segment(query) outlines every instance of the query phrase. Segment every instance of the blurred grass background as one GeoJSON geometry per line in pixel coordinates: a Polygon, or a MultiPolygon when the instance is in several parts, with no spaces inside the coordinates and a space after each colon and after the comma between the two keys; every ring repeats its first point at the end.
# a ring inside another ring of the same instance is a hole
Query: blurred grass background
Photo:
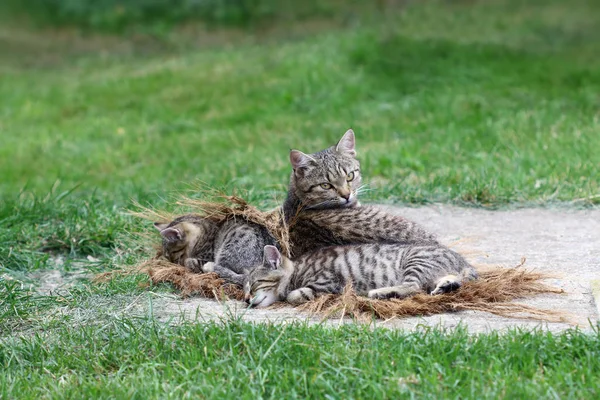
{"type": "Polygon", "coordinates": [[[186,322],[160,315],[160,304],[174,303],[169,286],[149,286],[146,274],[119,275],[103,285],[89,282],[94,273],[133,264],[152,253],[137,236],[149,232],[159,241],[149,221],[136,220],[125,212],[135,200],[151,207],[175,209],[173,192],[197,196],[199,184],[237,192],[259,207],[274,207],[284,199],[289,174],[288,152],[291,147],[310,152],[333,145],[348,127],[355,129],[364,182],[370,185],[364,201],[412,204],[439,202],[491,208],[533,206],[594,207],[600,202],[600,3],[596,1],[440,0],[318,1],[232,0],[5,0],[0,3],[0,360],[0,398],[39,398],[102,397],[145,398],[184,396],[256,398],[269,397],[352,397],[585,398],[598,392],[598,325],[590,335],[574,330],[557,335],[540,331],[471,335],[461,328],[447,332],[426,328],[409,333],[350,324],[339,328],[245,324],[235,319],[209,323],[186,322]]]}
{"type": "Polygon", "coordinates": [[[559,204],[577,207],[599,203],[600,4],[583,0],[528,2],[512,0],[473,1],[277,2],[268,0],[176,1],[147,0],[109,1],[65,1],[37,0],[26,3],[8,1],[3,4],[0,31],[0,236],[5,244],[0,250],[0,263],[11,270],[45,265],[49,254],[109,256],[127,253],[122,233],[146,228],[122,213],[132,199],[157,207],[173,208],[168,194],[193,188],[196,182],[230,191],[234,188],[259,207],[272,207],[284,199],[289,172],[288,152],[291,147],[310,152],[332,145],[350,126],[355,130],[364,179],[371,186],[365,201],[407,203],[445,202],[486,207],[559,204]]]}

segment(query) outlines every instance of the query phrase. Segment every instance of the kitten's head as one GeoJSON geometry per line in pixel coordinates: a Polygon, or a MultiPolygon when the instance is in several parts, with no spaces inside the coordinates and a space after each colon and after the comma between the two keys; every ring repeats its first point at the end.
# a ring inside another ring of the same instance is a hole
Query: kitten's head
{"type": "Polygon", "coordinates": [[[173,263],[184,265],[185,258],[188,257],[189,251],[195,248],[198,242],[210,240],[212,236],[211,229],[211,223],[202,218],[192,215],[184,215],[170,222],[157,222],[153,224],[159,232],[162,238],[162,246],[163,256],[168,260],[173,263]]]}
{"type": "Polygon", "coordinates": [[[262,264],[254,268],[246,274],[244,284],[245,301],[252,307],[267,307],[278,300],[278,290],[280,282],[284,275],[283,264],[290,261],[283,258],[277,248],[268,244],[264,249],[264,256],[262,264]]]}
{"type": "Polygon", "coordinates": [[[358,205],[358,190],[361,184],[360,169],[360,164],[356,157],[354,131],[348,130],[336,145],[316,153],[309,155],[297,150],[291,150],[290,155],[290,160],[293,170],[290,183],[290,188],[305,208],[311,209],[326,208],[352,207],[358,205]]]}

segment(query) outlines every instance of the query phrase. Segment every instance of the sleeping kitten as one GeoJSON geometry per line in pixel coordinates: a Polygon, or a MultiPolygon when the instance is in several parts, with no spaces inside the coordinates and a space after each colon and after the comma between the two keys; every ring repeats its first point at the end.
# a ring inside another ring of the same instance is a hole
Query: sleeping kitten
{"type": "Polygon", "coordinates": [[[263,264],[249,273],[244,284],[245,297],[250,306],[266,307],[279,300],[284,300],[292,304],[300,304],[313,299],[321,293],[341,293],[347,283],[351,282],[357,293],[373,299],[404,298],[424,292],[436,295],[458,289],[466,281],[477,278],[477,274],[473,267],[459,254],[443,246],[410,246],[370,244],[366,245],[342,246],[327,247],[304,255],[293,261],[282,256],[274,246],[265,246],[263,264]]]}
{"type": "Polygon", "coordinates": [[[155,227],[159,230],[163,240],[163,255],[168,261],[184,266],[193,272],[215,272],[222,278],[228,281],[239,285],[243,284],[244,272],[261,263],[263,258],[263,248],[267,245],[276,245],[276,241],[270,234],[266,228],[239,218],[217,223],[192,214],[179,217],[169,223],[154,223],[155,227]]]}
{"type": "Polygon", "coordinates": [[[336,145],[313,154],[309,155],[297,150],[290,150],[290,160],[292,167],[288,195],[283,207],[285,216],[288,221],[301,209],[320,209],[353,207],[358,205],[358,193],[361,185],[360,164],[356,157],[354,132],[350,129],[343,136],[336,145]]]}

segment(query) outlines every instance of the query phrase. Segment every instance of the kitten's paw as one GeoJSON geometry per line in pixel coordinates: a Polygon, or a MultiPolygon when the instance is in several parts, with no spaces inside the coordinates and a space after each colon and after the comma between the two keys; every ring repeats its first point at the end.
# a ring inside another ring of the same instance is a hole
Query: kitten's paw
{"type": "Polygon", "coordinates": [[[214,262],[206,262],[202,267],[202,271],[205,273],[214,272],[214,268],[215,264],[214,262]]]}
{"type": "Polygon", "coordinates": [[[369,291],[367,295],[368,297],[372,299],[383,300],[398,297],[396,292],[397,291],[392,288],[382,288],[378,289],[374,289],[369,291]]]}
{"type": "Polygon", "coordinates": [[[295,305],[301,304],[314,299],[314,291],[309,288],[301,288],[290,292],[286,299],[288,303],[295,305]]]}
{"type": "Polygon", "coordinates": [[[456,276],[452,275],[448,275],[440,279],[437,284],[435,289],[431,293],[431,295],[437,295],[447,293],[458,289],[461,285],[456,276]]]}
{"type": "Polygon", "coordinates": [[[192,272],[201,272],[201,269],[198,260],[193,258],[187,258],[184,262],[184,266],[189,270],[192,272]]]}
{"type": "Polygon", "coordinates": [[[400,286],[387,287],[370,290],[367,295],[369,298],[374,299],[382,300],[394,298],[399,299],[403,299],[412,296],[421,292],[420,288],[414,285],[398,285],[400,286]]]}

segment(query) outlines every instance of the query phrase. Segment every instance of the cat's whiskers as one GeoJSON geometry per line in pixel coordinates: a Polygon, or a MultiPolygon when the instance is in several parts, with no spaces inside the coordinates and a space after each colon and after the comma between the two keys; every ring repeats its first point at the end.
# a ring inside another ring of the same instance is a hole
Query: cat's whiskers
{"type": "Polygon", "coordinates": [[[358,195],[362,193],[375,190],[375,189],[367,187],[370,185],[366,184],[364,184],[360,186],[355,190],[356,195],[358,195]]]}

